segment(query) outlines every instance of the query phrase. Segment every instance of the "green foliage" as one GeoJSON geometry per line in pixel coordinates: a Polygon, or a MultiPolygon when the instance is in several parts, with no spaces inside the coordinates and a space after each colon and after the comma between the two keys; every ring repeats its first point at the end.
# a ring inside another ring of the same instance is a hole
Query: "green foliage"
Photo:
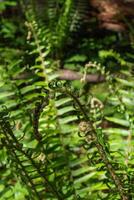
{"type": "MultiPolygon", "coordinates": [[[[13,199],[46,200],[66,199],[70,200],[83,199],[88,200],[111,199],[122,199],[124,200],[133,199],[134,195],[133,174],[133,143],[134,121],[133,108],[134,104],[133,97],[134,97],[132,69],[133,65],[132,61],[128,61],[131,54],[124,56],[117,51],[104,48],[103,43],[97,49],[98,56],[94,62],[90,58],[90,62],[86,63],[89,57],[83,53],[79,52],[72,54],[66,58],[64,50],[68,44],[68,40],[73,41],[71,33],[77,31],[81,25],[81,21],[86,9],[86,1],[71,1],[73,0],[59,1],[52,0],[46,2],[46,8],[47,12],[46,21],[38,13],[36,4],[30,3],[26,5],[22,2],[23,11],[25,15],[25,29],[23,25],[21,26],[21,33],[28,31],[21,38],[21,43],[24,45],[20,47],[20,42],[18,41],[13,45],[11,39],[15,40],[16,35],[18,31],[15,24],[11,18],[10,22],[6,17],[1,21],[6,25],[2,29],[1,35],[9,42],[4,48],[5,40],[2,44],[0,50],[1,54],[0,65],[0,121],[0,168],[2,173],[0,173],[0,200],[13,199]],[[65,63],[67,66],[73,64],[70,68],[75,70],[85,65],[84,69],[79,69],[83,72],[83,78],[79,88],[79,85],[71,82],[58,80],[57,70],[61,67],[61,63],[65,63]],[[87,88],[87,84],[84,79],[87,73],[97,73],[105,77],[105,83],[97,87],[97,93],[94,87],[87,88]],[[98,95],[99,89],[103,91],[98,95]]],[[[4,7],[0,10],[3,10],[7,4],[2,3],[4,7]]],[[[91,49],[92,44],[87,48],[91,49]]],[[[111,36],[108,41],[111,42],[111,36]]]]}
{"type": "Polygon", "coordinates": [[[4,11],[5,10],[7,6],[16,6],[16,2],[15,1],[11,1],[5,0],[6,1],[1,1],[0,4],[0,12],[4,11]]]}

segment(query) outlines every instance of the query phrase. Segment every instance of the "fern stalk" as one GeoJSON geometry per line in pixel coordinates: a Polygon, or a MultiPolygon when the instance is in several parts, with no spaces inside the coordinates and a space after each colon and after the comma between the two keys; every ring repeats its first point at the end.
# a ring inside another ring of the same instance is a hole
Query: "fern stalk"
{"type": "MultiPolygon", "coordinates": [[[[2,118],[0,123],[2,131],[6,137],[7,142],[8,141],[7,145],[5,142],[6,149],[7,148],[11,147],[12,149],[12,151],[15,156],[17,160],[17,161],[21,167],[22,171],[23,171],[24,168],[24,172],[25,176],[27,174],[27,177],[30,182],[31,186],[33,186],[33,184],[29,177],[29,175],[26,173],[25,168],[22,164],[20,164],[21,162],[18,157],[14,151],[15,150],[19,152],[23,155],[29,160],[27,161],[30,161],[32,166],[33,166],[34,170],[35,168],[36,170],[39,175],[39,176],[43,178],[45,182],[43,183],[44,187],[47,183],[47,185],[50,189],[54,195],[55,196],[58,198],[56,199],[63,200],[62,196],[61,195],[51,183],[44,174],[46,173],[42,172],[41,171],[39,167],[31,157],[29,154],[22,149],[22,145],[19,143],[12,130],[11,127],[10,123],[8,118],[5,120],[3,119],[2,118]],[[15,142],[15,146],[14,144],[15,142]]],[[[40,199],[37,191],[36,191],[35,187],[33,187],[34,191],[38,197],[40,199]]]]}
{"type": "MultiPolygon", "coordinates": [[[[104,163],[106,167],[108,172],[110,173],[111,177],[113,180],[117,188],[118,192],[119,193],[122,200],[129,200],[129,199],[124,191],[124,187],[121,180],[120,179],[116,174],[114,169],[107,156],[106,151],[105,151],[103,146],[100,144],[96,135],[96,130],[95,130],[93,125],[91,123],[87,114],[77,97],[74,96],[76,95],[73,95],[70,91],[66,90],[65,92],[70,96],[72,97],[79,107],[81,112],[83,115],[83,116],[87,122],[87,123],[89,122],[92,128],[92,137],[94,138],[96,147],[97,147],[98,151],[98,152],[104,163]]],[[[110,155],[109,156],[110,158],[110,155]]]]}

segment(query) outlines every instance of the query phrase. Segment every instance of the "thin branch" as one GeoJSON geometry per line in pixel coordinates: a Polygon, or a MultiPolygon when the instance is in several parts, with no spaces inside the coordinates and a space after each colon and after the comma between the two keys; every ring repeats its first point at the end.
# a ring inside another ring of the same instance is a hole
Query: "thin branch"
{"type": "MultiPolygon", "coordinates": [[[[61,70],[58,72],[59,78],[59,79],[66,80],[81,80],[83,78],[83,74],[75,71],[69,70],[61,70]]],[[[104,82],[105,81],[105,77],[99,74],[88,74],[85,76],[85,80],[84,80],[85,82],[96,83],[104,82]]]]}
{"type": "MultiPolygon", "coordinates": [[[[100,83],[105,81],[105,77],[99,74],[88,74],[85,76],[85,78],[83,74],[72,70],[70,70],[62,69],[64,70],[60,70],[55,72],[58,76],[59,79],[64,80],[71,80],[69,81],[76,80],[82,80],[83,78],[84,77],[84,81],[90,83],[100,83]]],[[[28,79],[32,77],[33,76],[35,76],[35,74],[31,72],[24,72],[22,73],[17,76],[12,78],[13,80],[28,79]]]]}

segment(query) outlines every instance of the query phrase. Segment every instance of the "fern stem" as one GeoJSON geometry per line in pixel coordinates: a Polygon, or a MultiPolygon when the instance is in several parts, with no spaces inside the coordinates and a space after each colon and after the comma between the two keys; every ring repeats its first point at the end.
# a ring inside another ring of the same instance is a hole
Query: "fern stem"
{"type": "Polygon", "coordinates": [[[89,121],[89,118],[85,111],[78,98],[68,90],[63,91],[74,99],[74,100],[78,105],[81,111],[84,116],[84,118],[87,120],[85,121],[89,121]]]}
{"type": "MultiPolygon", "coordinates": [[[[25,176],[30,184],[32,188],[32,191],[33,189],[35,195],[36,195],[39,200],[41,200],[41,199],[36,189],[34,184],[33,183],[26,170],[25,169],[25,168],[20,160],[16,154],[15,149],[14,151],[14,147],[16,146],[12,145],[11,140],[10,141],[8,134],[7,136],[7,132],[3,130],[4,135],[5,133],[6,139],[8,142],[9,143],[5,144],[5,146],[8,150],[10,155],[11,154],[12,155],[13,153],[13,156],[11,157],[15,158],[16,162],[14,163],[18,165],[21,167],[21,171],[20,174],[21,172],[21,177],[24,182],[26,185],[27,187],[28,185],[28,184],[23,177],[25,173],[25,176]],[[9,148],[10,147],[12,148],[9,148]]],[[[30,189],[31,191],[31,188],[30,189]]]]}
{"type": "MultiPolygon", "coordinates": [[[[6,135],[7,135],[7,133],[10,135],[13,141],[14,143],[15,141],[15,145],[12,145],[15,149],[24,155],[28,160],[29,161],[30,161],[32,165],[36,170],[39,175],[43,178],[51,190],[53,194],[58,198],[56,199],[63,200],[62,196],[59,193],[54,187],[51,183],[46,177],[43,172],[40,171],[39,166],[37,166],[37,165],[31,157],[31,156],[26,153],[22,148],[17,139],[13,133],[12,128],[11,130],[11,126],[9,122],[10,121],[6,121],[2,123],[4,123],[4,127],[3,124],[1,125],[3,133],[6,135]]],[[[9,145],[11,143],[10,139],[9,141],[9,145]]]]}
{"type": "MultiPolygon", "coordinates": [[[[124,191],[124,186],[123,188],[122,182],[118,176],[116,174],[114,169],[112,165],[108,159],[105,151],[102,145],[100,144],[96,135],[96,131],[91,123],[92,128],[92,132],[93,136],[95,139],[95,144],[98,150],[99,154],[103,161],[106,167],[108,172],[110,173],[111,177],[113,180],[117,188],[119,193],[122,200],[129,200],[129,199],[124,191]]],[[[74,100],[78,105],[86,121],[89,121],[89,118],[80,102],[77,97],[70,92],[71,91],[66,90],[66,93],[74,99],[74,100]]]]}
{"type": "Polygon", "coordinates": [[[45,175],[44,177],[44,173],[40,171],[39,167],[37,165],[34,161],[26,152],[21,149],[17,149],[17,147],[15,148],[18,150],[26,156],[33,166],[37,171],[40,176],[45,180],[45,184],[46,182],[47,184],[50,188],[53,193],[59,200],[63,200],[63,197],[62,199],[61,194],[59,194],[59,193],[49,181],[46,177],[45,175]]]}
{"type": "MultiPolygon", "coordinates": [[[[124,188],[121,181],[117,175],[116,174],[112,165],[109,161],[107,157],[106,153],[102,145],[97,141],[96,143],[96,146],[100,155],[102,159],[105,164],[105,165],[111,176],[111,177],[113,180],[115,184],[122,199],[123,200],[129,200],[128,196],[127,198],[125,191],[124,193],[124,188]]],[[[95,136],[96,136],[95,132],[94,135],[95,136]]],[[[97,136],[96,139],[97,140],[97,136]]]]}
{"type": "Polygon", "coordinates": [[[42,136],[39,131],[39,122],[40,116],[44,108],[44,107],[48,105],[48,99],[44,97],[42,97],[40,102],[37,102],[34,110],[33,117],[33,129],[35,137],[38,141],[41,141],[42,137],[42,136]]]}
{"type": "Polygon", "coordinates": [[[44,67],[43,71],[45,75],[46,81],[46,83],[48,83],[48,79],[45,67],[44,60],[40,46],[40,45],[37,35],[33,26],[31,22],[28,23],[28,24],[33,34],[33,35],[37,48],[41,61],[42,66],[44,67]]]}

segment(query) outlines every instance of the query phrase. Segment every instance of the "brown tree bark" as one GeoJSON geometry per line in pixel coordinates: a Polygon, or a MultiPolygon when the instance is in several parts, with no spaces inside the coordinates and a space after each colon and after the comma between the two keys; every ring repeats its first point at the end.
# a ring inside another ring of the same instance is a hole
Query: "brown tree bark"
{"type": "Polygon", "coordinates": [[[96,15],[101,27],[107,29],[115,31],[125,31],[127,28],[127,24],[124,19],[128,19],[129,20],[129,24],[134,18],[134,1],[122,0],[90,0],[90,3],[93,8],[95,8],[96,12],[95,15],[96,15]]]}

